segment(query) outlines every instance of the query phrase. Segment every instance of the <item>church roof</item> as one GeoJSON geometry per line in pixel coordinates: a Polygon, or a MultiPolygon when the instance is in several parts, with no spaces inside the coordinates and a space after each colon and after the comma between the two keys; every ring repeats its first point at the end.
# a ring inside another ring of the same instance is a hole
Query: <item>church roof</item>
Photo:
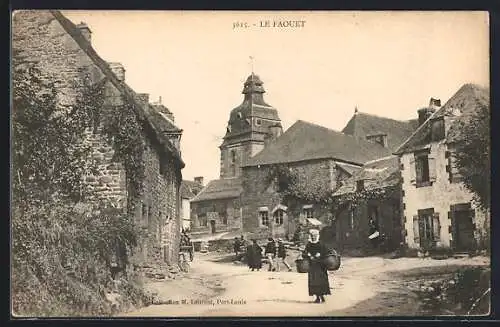
{"type": "Polygon", "coordinates": [[[100,57],[90,43],[85,38],[77,27],[58,10],[50,10],[51,13],[57,20],[69,35],[73,38],[80,48],[84,51],[94,64],[98,67],[113,86],[132,103],[134,112],[139,122],[143,123],[145,130],[149,136],[154,138],[160,144],[162,149],[171,154],[179,162],[182,169],[185,165],[179,152],[163,132],[173,130],[182,131],[172,123],[160,118],[155,109],[149,104],[143,104],[140,100],[138,94],[134,91],[125,83],[119,80],[110,68],[109,64],[100,57]]]}
{"type": "MultiPolygon", "coordinates": [[[[463,119],[467,119],[468,115],[477,108],[477,104],[484,104],[489,106],[489,90],[481,86],[473,84],[464,84],[444,105],[435,112],[395,151],[395,154],[401,154],[409,152],[412,152],[429,143],[428,138],[429,133],[431,133],[431,122],[438,118],[446,116],[452,116],[455,109],[459,110],[465,118],[458,117],[458,120],[463,119]]],[[[451,125],[448,138],[451,138],[459,132],[455,130],[454,124],[451,125]]]]}
{"type": "Polygon", "coordinates": [[[190,202],[198,202],[212,200],[234,198],[239,197],[243,190],[242,185],[242,180],[239,178],[230,178],[226,179],[219,179],[210,181],[190,202]]]}
{"type": "Polygon", "coordinates": [[[282,163],[298,162],[308,160],[332,158],[342,162],[357,164],[362,164],[370,160],[386,156],[390,154],[390,150],[376,143],[357,138],[322,126],[300,120],[295,123],[286,132],[268,145],[260,152],[250,159],[245,166],[252,166],[282,163]]]}
{"type": "Polygon", "coordinates": [[[365,139],[368,135],[383,134],[387,134],[387,145],[390,150],[393,151],[400,145],[415,131],[417,122],[415,120],[409,121],[401,121],[360,112],[356,112],[346,125],[342,131],[343,133],[351,135],[358,138],[365,139]]]}

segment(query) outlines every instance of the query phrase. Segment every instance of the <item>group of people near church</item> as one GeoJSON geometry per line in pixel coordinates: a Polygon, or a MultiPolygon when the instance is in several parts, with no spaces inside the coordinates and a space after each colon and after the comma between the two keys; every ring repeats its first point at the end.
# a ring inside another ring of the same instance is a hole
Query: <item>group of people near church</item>
{"type": "MultiPolygon", "coordinates": [[[[303,258],[309,261],[308,280],[308,292],[310,296],[315,296],[314,303],[325,303],[325,295],[331,295],[328,271],[323,263],[323,259],[331,252],[327,245],[320,241],[320,234],[318,229],[313,229],[309,231],[309,240],[301,254],[303,258]]],[[[252,239],[251,243],[246,248],[246,257],[248,266],[251,271],[260,271],[262,268],[262,259],[264,255],[267,258],[268,264],[268,271],[280,271],[280,264],[283,264],[289,271],[293,270],[286,260],[287,254],[285,244],[281,238],[275,240],[270,236],[264,249],[258,244],[256,239],[252,239]]],[[[246,243],[242,235],[241,239],[235,239],[235,251],[237,255],[241,253],[242,245],[246,243]]]]}
{"type": "Polygon", "coordinates": [[[283,264],[289,271],[293,271],[291,267],[286,260],[287,252],[283,241],[280,237],[276,240],[270,237],[264,249],[258,244],[256,239],[253,239],[251,244],[247,246],[246,251],[246,256],[248,267],[253,271],[257,270],[258,272],[262,267],[262,261],[263,255],[267,258],[268,264],[268,271],[280,271],[281,269],[280,264],[283,264]]]}

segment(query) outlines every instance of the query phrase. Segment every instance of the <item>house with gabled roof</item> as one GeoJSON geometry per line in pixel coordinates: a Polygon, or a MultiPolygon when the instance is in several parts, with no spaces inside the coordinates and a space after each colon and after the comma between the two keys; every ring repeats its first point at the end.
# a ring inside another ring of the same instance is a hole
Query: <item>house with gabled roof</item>
{"type": "Polygon", "coordinates": [[[462,184],[460,174],[454,162],[453,153],[457,139],[467,135],[461,135],[458,122],[466,119],[481,105],[489,107],[489,89],[473,84],[464,84],[442,107],[439,102],[432,99],[430,105],[419,110],[419,127],[394,153],[399,156],[403,181],[402,185],[403,197],[402,203],[405,243],[409,249],[423,249],[446,248],[458,251],[469,251],[475,249],[485,235],[489,233],[489,213],[483,212],[473,200],[473,196],[462,184]]]}
{"type": "Polygon", "coordinates": [[[333,213],[335,219],[333,224],[324,230],[322,237],[325,241],[335,244],[338,250],[343,252],[356,251],[361,254],[378,252],[380,250],[388,252],[397,249],[402,241],[402,230],[400,209],[401,205],[401,176],[398,157],[394,155],[385,157],[366,162],[362,168],[342,183],[333,195],[338,208],[333,213]],[[374,232],[378,232],[377,237],[370,239],[374,232]]]}
{"type": "Polygon", "coordinates": [[[299,183],[304,184],[305,188],[326,191],[333,191],[346,179],[362,168],[363,164],[371,160],[390,155],[391,151],[387,148],[377,143],[335,131],[319,125],[299,120],[294,124],[282,135],[249,160],[243,168],[243,192],[241,197],[243,216],[243,230],[247,232],[264,233],[288,237],[293,234],[298,224],[307,224],[309,219],[319,220],[327,225],[329,213],[322,207],[314,203],[302,203],[300,212],[290,212],[285,204],[281,203],[281,198],[272,182],[267,182],[267,177],[273,166],[285,164],[300,177],[299,183]]]}
{"type": "Polygon", "coordinates": [[[178,250],[180,235],[180,195],[179,191],[182,179],[181,170],[185,165],[181,157],[179,144],[182,130],[174,124],[173,119],[165,119],[157,109],[149,103],[147,94],[137,93],[126,84],[124,65],[114,62],[108,62],[101,58],[92,45],[92,33],[89,26],[83,22],[76,25],[57,10],[20,10],[13,15],[13,36],[12,45],[15,65],[13,71],[35,67],[40,70],[44,79],[56,85],[58,106],[62,115],[75,104],[85,85],[103,86],[104,98],[102,107],[97,109],[100,115],[94,115],[93,126],[86,130],[85,139],[77,141],[92,146],[92,152],[87,162],[96,163],[97,173],[90,169],[82,175],[86,186],[87,202],[107,201],[122,209],[142,227],[146,236],[140,240],[137,248],[132,251],[139,265],[146,262],[167,263],[175,264],[178,259],[178,250]],[[105,116],[120,115],[138,125],[137,140],[141,150],[137,162],[144,170],[140,172],[123,158],[118,158],[111,140],[117,136],[118,132],[110,135],[105,133],[103,128],[105,116]],[[131,184],[133,176],[138,176],[135,184],[131,184]]]}
{"type": "Polygon", "coordinates": [[[185,231],[189,231],[191,227],[191,217],[190,219],[191,211],[190,202],[203,188],[203,177],[195,177],[194,181],[188,180],[183,180],[181,184],[180,194],[181,202],[181,214],[182,220],[181,229],[185,231]]]}

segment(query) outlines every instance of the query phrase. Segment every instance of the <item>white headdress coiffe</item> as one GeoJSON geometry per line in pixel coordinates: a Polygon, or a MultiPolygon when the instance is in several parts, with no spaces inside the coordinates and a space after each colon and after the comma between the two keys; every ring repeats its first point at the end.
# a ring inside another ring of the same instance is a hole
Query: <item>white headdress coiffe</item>
{"type": "Polygon", "coordinates": [[[314,243],[315,243],[319,242],[319,238],[320,234],[319,230],[315,229],[310,229],[309,232],[310,236],[309,238],[309,242],[314,243]],[[312,236],[316,236],[316,240],[314,241],[312,240],[312,236]]]}

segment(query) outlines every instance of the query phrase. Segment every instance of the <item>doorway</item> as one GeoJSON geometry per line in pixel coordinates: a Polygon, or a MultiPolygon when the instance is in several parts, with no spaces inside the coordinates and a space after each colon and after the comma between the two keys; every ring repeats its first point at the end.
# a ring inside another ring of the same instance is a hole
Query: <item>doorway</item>
{"type": "Polygon", "coordinates": [[[211,232],[213,235],[216,231],[216,226],[215,228],[216,222],[215,220],[210,220],[211,232]]]}
{"type": "Polygon", "coordinates": [[[475,248],[475,242],[474,231],[475,227],[473,222],[474,210],[470,208],[470,204],[464,204],[458,205],[452,207],[453,236],[455,248],[456,251],[467,251],[471,250],[475,248]]]}

